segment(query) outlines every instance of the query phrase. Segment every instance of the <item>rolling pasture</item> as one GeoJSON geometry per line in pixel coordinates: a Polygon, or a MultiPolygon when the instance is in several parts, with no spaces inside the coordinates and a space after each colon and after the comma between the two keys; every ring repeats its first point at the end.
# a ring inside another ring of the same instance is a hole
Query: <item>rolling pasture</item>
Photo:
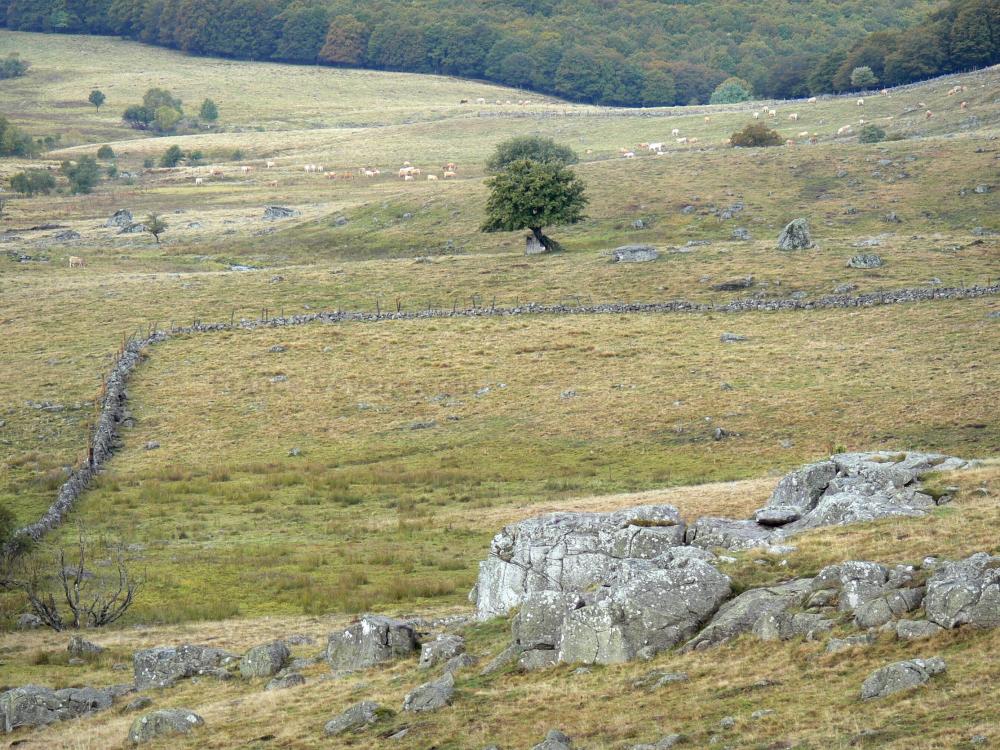
{"type": "MultiPolygon", "coordinates": [[[[144,328],[323,310],[436,309],[539,303],[762,300],[933,286],[988,285],[1000,277],[999,70],[994,69],[864,97],[769,103],[771,124],[795,144],[767,149],[731,149],[722,143],[763,104],[629,111],[573,105],[479,82],[423,76],[199,59],[111,39],[2,32],[0,57],[15,50],[34,64],[27,78],[0,82],[0,113],[36,136],[61,133],[60,148],[37,159],[0,161],[0,177],[114,147],[119,175],[88,194],[13,198],[0,221],[3,241],[0,270],[0,500],[24,523],[43,513],[69,466],[81,460],[101,381],[122,338],[144,328]],[[576,149],[591,201],[585,222],[549,231],[568,248],[560,255],[525,258],[521,233],[482,235],[485,163],[496,142],[525,133],[549,136],[576,149]],[[220,124],[200,133],[157,138],[122,126],[119,113],[152,86],[168,87],[192,110],[204,96],[219,103],[220,124]],[[159,246],[148,234],[120,234],[103,223],[118,208],[162,216],[169,226],[159,246]],[[797,216],[809,218],[817,247],[790,253],[774,249],[780,227],[797,216]],[[635,241],[655,245],[662,256],[650,265],[610,264],[608,250],[635,241]],[[143,168],[171,145],[204,153],[204,163],[167,170],[143,168]],[[835,132],[864,118],[899,139],[867,146],[835,132]],[[881,254],[881,269],[848,268],[851,255],[881,254]],[[421,179],[403,183],[396,171],[407,160],[424,171],[421,179]],[[269,204],[294,208],[294,218],[264,221],[269,204]],[[99,115],[85,100],[95,86],[109,96],[99,115]],[[721,282],[751,276],[753,284],[740,291],[715,289],[721,282]],[[662,157],[637,147],[665,140],[662,157]],[[458,163],[456,179],[442,179],[447,162],[458,163]],[[69,254],[86,259],[83,269],[67,268],[69,254]],[[317,164],[337,179],[303,170],[317,164]]],[[[926,555],[957,556],[996,547],[999,429],[995,404],[1000,368],[1000,299],[991,297],[867,308],[732,314],[612,315],[386,321],[179,336],[147,350],[128,391],[134,425],[69,524],[45,540],[40,556],[77,538],[126,541],[148,582],[123,627],[100,634],[106,655],[69,667],[62,634],[3,634],[5,684],[112,684],[134,649],[166,642],[204,642],[236,650],[296,631],[320,639],[363,610],[432,616],[468,612],[465,597],[493,534],[506,523],[554,509],[607,509],[654,501],[675,503],[688,521],[700,515],[745,516],[764,501],[781,472],[834,451],[911,448],[988,460],[958,479],[957,501],[930,516],[805,533],[786,562],[762,553],[737,553],[726,569],[737,588],[777,581],[847,558],[917,563],[926,555]]],[[[997,631],[936,641],[961,679],[900,704],[856,704],[852,686],[893,654],[919,655],[920,645],[882,641],[863,653],[825,655],[812,644],[738,641],[724,656],[662,654],[650,665],[461,677],[456,708],[412,722],[397,716],[386,729],[410,728],[402,747],[477,748],[503,736],[505,746],[531,746],[561,717],[582,746],[617,747],[654,740],[655,725],[687,734],[701,747],[721,717],[781,702],[783,723],[743,721],[726,743],[756,748],[780,738],[800,747],[959,747],[971,733],[1000,739],[979,686],[996,680],[997,631]],[[691,684],[651,694],[631,684],[652,666],[690,673],[691,684]]],[[[169,747],[322,747],[322,722],[349,703],[369,697],[394,706],[417,681],[408,664],[325,682],[315,665],[304,688],[267,694],[250,683],[186,683],[157,697],[158,706],[198,705],[208,728],[169,747]]],[[[131,717],[109,712],[23,736],[27,747],[103,748],[120,743],[131,717]]],[[[509,625],[495,621],[469,629],[470,653],[499,652],[509,625]]],[[[24,610],[23,598],[4,593],[0,613],[6,627],[24,610]]],[[[350,748],[386,747],[384,736],[352,738],[350,748]]]]}

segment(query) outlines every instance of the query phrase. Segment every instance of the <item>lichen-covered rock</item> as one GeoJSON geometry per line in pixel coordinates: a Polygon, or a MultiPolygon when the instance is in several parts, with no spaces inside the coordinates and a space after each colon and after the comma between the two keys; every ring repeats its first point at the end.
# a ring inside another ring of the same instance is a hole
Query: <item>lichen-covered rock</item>
{"type": "Polygon", "coordinates": [[[188,709],[160,709],[136,718],[132,725],[128,734],[128,742],[133,745],[143,744],[163,736],[189,733],[195,728],[204,724],[203,718],[193,711],[188,709]]]}
{"type": "Polygon", "coordinates": [[[454,694],[454,675],[446,672],[443,676],[436,680],[421,685],[406,695],[404,699],[403,710],[410,712],[418,712],[438,710],[450,704],[454,694]]]}
{"type": "Polygon", "coordinates": [[[898,620],[894,625],[894,631],[900,640],[919,640],[931,637],[944,631],[944,628],[934,623],[923,620],[898,620]]]}
{"type": "Polygon", "coordinates": [[[305,684],[305,678],[300,674],[296,672],[289,672],[285,674],[277,676],[268,682],[264,689],[267,691],[285,689],[305,684]]]}
{"type": "Polygon", "coordinates": [[[884,265],[884,261],[878,254],[870,253],[865,253],[852,256],[847,263],[847,267],[858,269],[869,269],[878,268],[884,265]]]}
{"type": "Polygon", "coordinates": [[[540,743],[532,747],[531,750],[573,750],[573,744],[571,738],[559,730],[553,729],[548,732],[545,739],[540,743]]]}
{"type": "MultiPolygon", "coordinates": [[[[825,567],[813,580],[812,587],[815,592],[827,592],[826,601],[830,604],[836,603],[840,610],[853,612],[856,625],[863,628],[876,628],[918,608],[924,599],[924,588],[917,584],[916,573],[911,566],[897,566],[890,568],[882,564],[863,561],[848,561],[825,567]]],[[[810,604],[814,604],[814,599],[810,598],[810,604]]]]}
{"type": "Polygon", "coordinates": [[[673,748],[684,741],[684,735],[678,734],[671,734],[663,737],[655,743],[651,744],[641,744],[632,746],[630,750],[669,750],[673,748]]]}
{"type": "Polygon", "coordinates": [[[326,659],[334,670],[350,670],[363,669],[409,656],[418,648],[418,641],[413,627],[404,622],[377,615],[364,615],[361,620],[342,631],[330,635],[326,652],[326,659]]]}
{"type": "Polygon", "coordinates": [[[161,646],[138,651],[133,656],[133,663],[136,688],[140,690],[152,687],[167,687],[179,680],[197,675],[217,675],[220,670],[225,672],[224,667],[237,663],[239,657],[223,650],[206,646],[185,644],[177,647],[161,646]]]}
{"type": "Polygon", "coordinates": [[[465,652],[465,639],[459,635],[449,634],[440,634],[435,639],[422,643],[419,664],[420,669],[428,669],[438,664],[465,652]]]}
{"type": "Polygon", "coordinates": [[[823,633],[830,631],[835,623],[819,614],[807,613],[771,612],[760,617],[754,624],[752,630],[755,636],[764,641],[779,641],[789,640],[796,637],[803,637],[809,640],[813,640],[823,633]]]}
{"type": "Polygon", "coordinates": [[[928,682],[932,676],[943,672],[947,669],[944,660],[938,657],[933,657],[929,659],[915,659],[898,662],[888,665],[873,672],[864,682],[861,689],[861,698],[867,700],[885,697],[894,693],[922,685],[928,682]]]}
{"type": "Polygon", "coordinates": [[[1000,556],[994,556],[984,553],[977,553],[963,560],[942,564],[935,569],[928,581],[924,604],[928,620],[945,628],[953,628],[963,625],[985,628],[1000,627],[1000,556]]]}
{"type": "Polygon", "coordinates": [[[698,650],[721,644],[741,634],[751,631],[757,621],[766,615],[781,613],[802,603],[810,590],[810,579],[799,579],[775,586],[748,590],[722,605],[705,627],[683,647],[685,651],[698,650]]]}
{"type": "Polygon", "coordinates": [[[913,587],[911,588],[901,588],[888,591],[859,605],[855,610],[854,614],[855,624],[862,628],[877,628],[919,608],[924,598],[924,587],[913,587]]]}
{"type": "Polygon", "coordinates": [[[783,250],[795,250],[812,248],[814,245],[807,220],[803,218],[798,218],[789,223],[781,232],[778,239],[778,249],[783,250]]]}
{"type": "Polygon", "coordinates": [[[832,461],[824,461],[804,466],[786,475],[780,480],[772,493],[767,507],[794,507],[801,514],[812,510],[829,483],[837,474],[837,464],[832,461]]]}
{"type": "Polygon", "coordinates": [[[614,574],[627,559],[654,559],[669,549],[684,543],[685,526],[675,507],[663,505],[654,505],[607,513],[558,513],[526,520],[506,527],[492,540],[489,558],[480,563],[479,577],[475,591],[478,618],[485,619],[506,614],[520,605],[528,594],[535,591],[581,591],[600,584],[614,574]]]}
{"type": "Polygon", "coordinates": [[[278,206],[269,206],[265,208],[263,219],[268,220],[275,220],[295,217],[301,215],[298,210],[286,207],[278,206]]]}
{"type": "Polygon", "coordinates": [[[128,209],[118,209],[109,217],[105,223],[105,227],[125,227],[133,223],[134,218],[132,212],[128,209]]]}
{"type": "Polygon", "coordinates": [[[0,693],[0,715],[3,731],[8,733],[20,727],[30,727],[41,726],[81,716],[109,708],[113,702],[116,693],[110,689],[78,688],[69,688],[56,691],[46,687],[31,685],[27,685],[0,693]]]}
{"type": "Polygon", "coordinates": [[[24,613],[18,617],[16,625],[18,630],[32,630],[41,627],[43,624],[42,620],[36,615],[31,613],[24,613]]]}
{"type": "Polygon", "coordinates": [[[241,675],[245,678],[270,677],[281,671],[290,659],[291,655],[287,645],[282,641],[274,641],[274,642],[253,647],[241,658],[239,666],[241,675]]]}
{"type": "Polygon", "coordinates": [[[526,597],[512,623],[512,632],[514,643],[524,650],[538,649],[551,650],[556,649],[561,639],[563,623],[570,612],[583,606],[585,602],[579,594],[569,592],[537,591],[530,594],[526,597]]]}
{"type": "Polygon", "coordinates": [[[324,728],[324,733],[328,736],[336,736],[350,732],[358,732],[378,722],[382,715],[383,711],[378,704],[372,701],[363,701],[349,707],[343,713],[327,722],[324,728]]]}
{"type": "Polygon", "coordinates": [[[731,594],[730,579],[710,564],[695,558],[680,558],[658,568],[659,561],[630,561],[620,572],[618,580],[595,603],[570,611],[566,616],[558,648],[558,660],[562,662],[607,664],[650,657],[691,637],[731,594]]]}
{"type": "Polygon", "coordinates": [[[763,508],[756,511],[754,515],[754,521],[759,525],[767,527],[778,527],[783,526],[798,520],[801,518],[801,512],[799,508],[789,505],[777,505],[763,508]]]}
{"type": "Polygon", "coordinates": [[[92,642],[85,640],[81,635],[72,635],[68,644],[67,650],[70,655],[76,657],[86,657],[98,655],[104,651],[104,648],[92,642]]]}
{"type": "Polygon", "coordinates": [[[780,542],[783,537],[775,529],[750,520],[736,520],[723,518],[701,517],[694,522],[687,528],[686,543],[707,549],[721,548],[733,551],[739,551],[768,546],[774,542],[780,542]]]}
{"type": "Polygon", "coordinates": [[[648,262],[656,260],[659,256],[659,252],[651,245],[627,245],[616,248],[613,252],[611,257],[613,263],[627,263],[648,262]]]}

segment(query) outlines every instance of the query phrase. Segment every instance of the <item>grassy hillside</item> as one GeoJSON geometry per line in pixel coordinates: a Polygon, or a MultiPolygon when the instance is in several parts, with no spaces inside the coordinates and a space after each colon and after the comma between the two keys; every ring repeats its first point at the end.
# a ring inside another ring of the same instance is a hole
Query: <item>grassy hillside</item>
{"type": "MultiPolygon", "coordinates": [[[[92,153],[111,142],[127,178],[105,179],[90,196],[13,197],[0,220],[0,501],[26,523],[45,510],[69,466],[82,459],[102,379],[124,337],[142,328],[323,310],[416,309],[568,302],[817,298],[845,285],[857,293],[911,287],[984,285],[1000,277],[1000,204],[996,173],[1000,70],[943,79],[872,98],[769,103],[772,125],[796,144],[756,151],[722,146],[762,104],[621,111],[542,100],[518,107],[522,93],[452,79],[198,59],[119,40],[0,32],[0,56],[16,48],[35,63],[28,78],[0,82],[0,112],[37,137],[60,131],[63,147],[32,160],[0,159],[0,177],[92,153]],[[591,201],[584,223],[550,230],[569,250],[527,259],[520,233],[481,235],[485,160],[500,139],[525,133],[550,136],[577,149],[591,201]],[[151,86],[168,87],[187,102],[214,97],[223,115],[215,131],[160,139],[122,127],[115,112],[151,86]],[[138,220],[155,211],[170,225],[161,244],[103,226],[111,212],[127,206],[138,220]],[[774,249],[781,226],[799,215],[809,219],[818,247],[791,253],[774,249]],[[141,166],[171,145],[205,152],[205,164],[162,171],[141,166]],[[654,264],[610,264],[607,251],[625,242],[649,242],[663,253],[654,264]],[[869,146],[835,132],[862,119],[878,122],[899,139],[869,146]],[[446,161],[459,162],[457,180],[402,182],[395,173],[405,160],[439,176],[446,161]],[[618,149],[667,140],[666,155],[621,159],[618,149]],[[848,269],[847,259],[863,251],[882,255],[881,269],[848,269]],[[263,208],[278,203],[302,212],[291,220],[263,221],[263,208]],[[96,85],[116,103],[98,114],[84,99],[96,85]],[[356,176],[348,181],[304,172],[305,163],[356,176]],[[718,283],[752,274],[747,291],[719,291],[718,283]],[[966,84],[967,110],[947,91],[966,84]],[[362,165],[383,169],[375,180],[355,175],[362,165]],[[459,104],[481,96],[513,105],[459,104]],[[67,268],[68,255],[85,258],[86,268],[67,268]],[[750,230],[750,242],[732,238],[737,226],[750,230]],[[699,142],[677,144],[672,128],[699,142]]],[[[1000,299],[993,297],[842,310],[392,321],[184,335],[148,349],[128,389],[133,426],[122,431],[123,445],[66,525],[47,539],[34,559],[45,562],[82,529],[90,540],[124,539],[148,583],[122,626],[87,635],[111,648],[103,657],[70,667],[63,634],[4,633],[3,684],[106,685],[129,679],[114,667],[140,646],[199,641],[237,650],[298,631],[320,639],[363,610],[432,617],[470,612],[465,597],[493,534],[506,523],[549,510],[619,508],[645,502],[673,502],[687,520],[703,515],[746,516],[768,496],[780,472],[837,450],[926,449],[986,459],[985,465],[957,476],[957,501],[929,516],[809,532],[786,558],[743,552],[724,567],[737,589],[784,580],[848,558],[919,564],[924,557],[996,550],[999,427],[993,402],[1000,363],[1000,299]],[[723,344],[727,330],[748,340],[723,344]]],[[[394,709],[424,675],[410,662],[333,681],[311,666],[304,687],[265,694],[257,682],[191,682],[153,695],[156,705],[196,707],[208,725],[191,738],[150,747],[385,747],[388,733],[410,727],[399,748],[529,747],[557,724],[586,748],[624,748],[677,730],[702,748],[716,735],[729,747],[962,748],[977,733],[1000,742],[988,686],[996,679],[996,633],[957,632],[914,644],[883,639],[866,650],[827,656],[822,643],[738,641],[720,650],[576,674],[565,666],[537,673],[460,674],[455,707],[416,719],[396,715],[377,731],[336,746],[322,736],[322,724],[353,701],[372,698],[394,709]],[[891,660],[935,654],[949,660],[941,688],[860,704],[856,690],[867,673],[891,660]],[[689,672],[691,682],[648,693],[632,683],[650,668],[689,672]],[[749,716],[763,707],[779,711],[759,722],[749,716]],[[718,727],[727,714],[738,718],[733,732],[718,727]]],[[[120,744],[132,717],[113,711],[10,738],[40,747],[103,748],[120,744]]],[[[501,620],[467,628],[471,653],[487,659],[504,647],[509,625],[501,620]]],[[[18,594],[2,594],[0,624],[7,629],[26,604],[18,594]]]]}

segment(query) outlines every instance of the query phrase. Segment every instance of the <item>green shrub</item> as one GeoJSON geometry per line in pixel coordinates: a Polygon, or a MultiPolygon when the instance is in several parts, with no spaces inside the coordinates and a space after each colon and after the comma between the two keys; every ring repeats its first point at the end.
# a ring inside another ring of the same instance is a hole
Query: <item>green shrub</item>
{"type": "Polygon", "coordinates": [[[104,144],[98,150],[96,155],[98,159],[110,160],[116,158],[115,153],[113,149],[110,145],[104,144]]]}
{"type": "Polygon", "coordinates": [[[54,176],[45,170],[32,169],[16,174],[11,178],[10,183],[12,190],[30,197],[37,194],[47,194],[56,188],[56,182],[54,176]]]}
{"type": "Polygon", "coordinates": [[[730,138],[731,144],[735,147],[760,147],[777,146],[783,144],[783,139],[779,133],[762,123],[753,123],[746,126],[743,130],[733,133],[730,138]]]}
{"type": "Polygon", "coordinates": [[[859,141],[862,143],[878,143],[886,139],[886,131],[874,124],[867,124],[859,131],[859,141]]]}

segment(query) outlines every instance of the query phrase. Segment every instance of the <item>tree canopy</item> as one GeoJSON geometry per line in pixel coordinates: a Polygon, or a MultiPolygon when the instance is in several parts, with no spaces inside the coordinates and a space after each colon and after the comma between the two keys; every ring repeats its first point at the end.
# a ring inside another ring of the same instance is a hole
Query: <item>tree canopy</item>
{"type": "Polygon", "coordinates": [[[517,136],[501,142],[496,148],[487,163],[487,170],[494,173],[503,170],[515,161],[527,159],[532,161],[557,163],[565,166],[574,164],[578,162],[578,156],[570,147],[555,143],[554,139],[535,136],[517,136]]]}
{"type": "MultiPolygon", "coordinates": [[[[742,79],[755,94],[769,98],[852,90],[851,72],[866,65],[885,86],[1000,62],[1000,11],[995,0],[909,0],[892,0],[891,9],[862,0],[688,0],[666,4],[659,0],[522,0],[500,3],[483,0],[429,0],[416,4],[399,0],[142,0],[0,0],[0,22],[12,29],[70,33],[115,34],[200,55],[367,67],[483,78],[595,103],[652,106],[707,102],[719,85],[731,77],[742,79]]],[[[149,109],[154,114],[160,106],[181,107],[160,101],[149,109]]]]}
{"type": "Polygon", "coordinates": [[[587,203],[584,184],[573,172],[561,163],[553,161],[540,162],[522,158],[507,165],[505,169],[486,181],[490,191],[486,209],[486,219],[481,228],[483,232],[512,231],[530,229],[538,241],[547,249],[553,249],[553,242],[541,233],[544,227],[578,223],[583,217],[583,211],[587,203]]]}

